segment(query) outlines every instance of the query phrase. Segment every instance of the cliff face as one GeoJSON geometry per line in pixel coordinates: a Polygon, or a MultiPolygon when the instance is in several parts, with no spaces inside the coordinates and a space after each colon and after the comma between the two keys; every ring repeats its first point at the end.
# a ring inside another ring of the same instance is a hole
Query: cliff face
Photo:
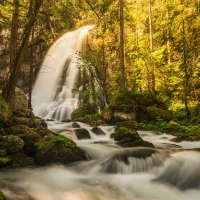
{"type": "MultiPolygon", "coordinates": [[[[25,58],[22,65],[21,70],[17,84],[18,87],[22,87],[25,88],[28,86],[29,76],[30,65],[31,55],[31,45],[33,48],[33,56],[34,76],[34,80],[35,80],[40,67],[47,50],[48,50],[48,47],[44,40],[39,36],[36,36],[33,41],[34,42],[30,41],[27,52],[26,53],[25,58]]],[[[7,73],[9,69],[9,63],[10,57],[9,59],[10,47],[10,30],[6,29],[0,32],[0,89],[2,89],[7,73]]]]}

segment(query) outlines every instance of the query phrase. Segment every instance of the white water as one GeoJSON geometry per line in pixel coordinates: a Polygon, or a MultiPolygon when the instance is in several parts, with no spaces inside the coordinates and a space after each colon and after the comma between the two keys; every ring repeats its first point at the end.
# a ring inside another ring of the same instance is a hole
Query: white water
{"type": "Polygon", "coordinates": [[[77,96],[71,92],[75,88],[75,84],[79,77],[79,71],[77,61],[77,52],[82,52],[84,40],[87,35],[88,31],[93,26],[86,26],[75,31],[71,32],[65,34],[53,44],[47,53],[43,62],[36,82],[33,89],[32,96],[32,103],[34,114],[42,118],[49,119],[55,119],[60,121],[70,119],[72,111],[77,108],[79,103],[78,96],[77,96]]]}
{"type": "MultiPolygon", "coordinates": [[[[145,131],[138,132],[145,140],[145,138],[160,147],[155,149],[137,147],[139,148],[122,148],[116,145],[114,141],[108,137],[114,130],[113,126],[104,127],[100,126],[100,128],[107,133],[103,136],[98,136],[85,140],[78,140],[74,136],[74,139],[78,146],[86,151],[89,156],[90,160],[72,164],[68,166],[56,165],[38,168],[26,168],[11,170],[1,170],[0,175],[0,188],[6,194],[7,200],[200,200],[200,153],[196,151],[185,149],[185,142],[175,144],[175,143],[168,140],[174,136],[145,131]]],[[[62,133],[66,132],[70,134],[70,130],[73,133],[72,123],[48,122],[48,127],[57,131],[57,133],[62,133]]],[[[200,147],[200,142],[188,142],[189,149],[192,147],[200,147]]],[[[86,128],[92,136],[91,127],[82,123],[78,123],[81,128],[86,128]]]]}

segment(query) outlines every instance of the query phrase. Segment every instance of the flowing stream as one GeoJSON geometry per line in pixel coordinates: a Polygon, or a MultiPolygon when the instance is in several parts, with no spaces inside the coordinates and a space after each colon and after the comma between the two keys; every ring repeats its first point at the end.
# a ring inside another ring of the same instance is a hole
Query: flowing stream
{"type": "Polygon", "coordinates": [[[195,148],[200,147],[200,142],[186,142],[176,143],[169,141],[174,136],[148,131],[139,131],[140,136],[144,139],[152,142],[157,147],[153,149],[141,147],[133,148],[122,148],[115,144],[114,140],[110,138],[110,134],[115,131],[115,126],[98,126],[106,134],[98,136],[91,131],[92,128],[82,123],[78,123],[81,128],[86,128],[89,132],[91,139],[83,140],[78,140],[73,131],[72,123],[48,122],[48,128],[58,133],[74,139],[78,146],[88,153],[88,161],[73,163],[68,166],[56,165],[34,168],[25,168],[1,170],[0,175],[0,187],[6,195],[7,200],[134,200],[199,200],[200,194],[200,152],[193,150],[195,148]]]}

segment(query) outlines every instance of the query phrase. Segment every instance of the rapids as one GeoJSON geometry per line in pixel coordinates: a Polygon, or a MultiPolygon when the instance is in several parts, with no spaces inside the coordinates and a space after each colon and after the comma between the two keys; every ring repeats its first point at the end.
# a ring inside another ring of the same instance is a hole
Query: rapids
{"type": "Polygon", "coordinates": [[[193,148],[200,147],[200,142],[186,142],[176,143],[169,141],[174,136],[148,131],[139,131],[140,136],[144,139],[152,142],[156,147],[156,149],[145,148],[141,147],[124,149],[116,145],[114,141],[108,136],[115,131],[115,126],[99,126],[106,134],[98,136],[91,132],[92,127],[82,123],[78,123],[81,128],[86,128],[91,135],[91,139],[83,140],[77,140],[73,133],[72,123],[48,122],[48,128],[59,134],[68,133],[64,136],[73,138],[79,147],[85,150],[88,156],[88,161],[73,163],[67,166],[59,165],[54,165],[45,167],[31,168],[5,169],[0,171],[0,188],[5,194],[8,200],[199,200],[200,194],[200,152],[193,150],[193,148]]]}

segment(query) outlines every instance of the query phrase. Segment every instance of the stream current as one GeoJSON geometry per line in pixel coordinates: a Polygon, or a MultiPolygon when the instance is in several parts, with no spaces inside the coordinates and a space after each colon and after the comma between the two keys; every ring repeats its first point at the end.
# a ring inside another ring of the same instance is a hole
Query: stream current
{"type": "Polygon", "coordinates": [[[74,140],[80,148],[84,150],[88,156],[88,161],[73,163],[68,166],[56,165],[34,168],[5,169],[0,171],[0,187],[6,196],[7,200],[200,200],[200,152],[193,149],[200,147],[200,142],[187,142],[175,143],[170,141],[174,136],[150,131],[139,131],[140,136],[145,140],[153,143],[156,148],[152,149],[142,147],[132,148],[121,148],[110,138],[110,134],[115,131],[115,126],[98,126],[106,134],[102,136],[98,136],[91,132],[91,127],[79,122],[80,128],[85,128],[90,132],[91,140],[78,140],[74,133],[69,135],[69,130],[73,132],[72,123],[55,122],[48,122],[48,128],[59,134],[61,134],[74,140]]]}

